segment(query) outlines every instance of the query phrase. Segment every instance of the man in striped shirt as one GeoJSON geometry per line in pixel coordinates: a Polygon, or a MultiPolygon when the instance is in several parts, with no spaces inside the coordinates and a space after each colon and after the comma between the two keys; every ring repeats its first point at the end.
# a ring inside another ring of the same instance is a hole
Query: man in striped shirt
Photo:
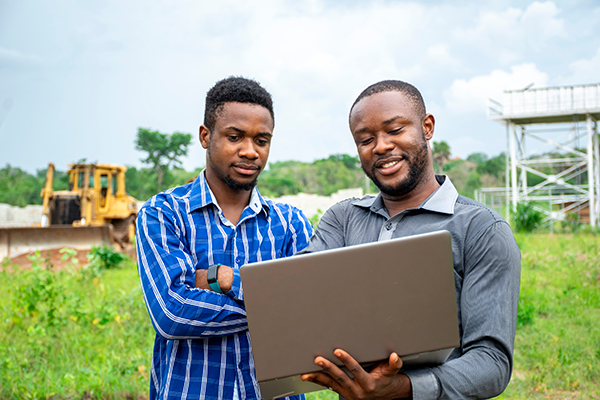
{"type": "Polygon", "coordinates": [[[239,270],[245,264],[292,255],[307,246],[313,228],[301,211],[289,205],[276,203],[261,196],[255,186],[258,175],[266,165],[274,126],[274,117],[271,95],[256,82],[245,78],[231,77],[218,82],[207,94],[204,123],[199,130],[200,142],[207,151],[206,166],[194,182],[159,193],[146,202],[138,214],[137,225],[138,268],[146,304],[156,333],[150,387],[150,399],[258,399],[260,395],[255,374],[239,270]]]}

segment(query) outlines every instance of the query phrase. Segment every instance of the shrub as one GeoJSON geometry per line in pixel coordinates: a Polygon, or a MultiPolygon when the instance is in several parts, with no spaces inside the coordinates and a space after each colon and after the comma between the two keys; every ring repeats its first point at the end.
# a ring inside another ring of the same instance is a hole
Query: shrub
{"type": "Polygon", "coordinates": [[[539,228],[543,219],[543,214],[539,211],[534,208],[532,204],[528,203],[523,203],[521,202],[517,204],[515,211],[513,209],[513,217],[514,227],[517,232],[532,232],[539,228]]]}
{"type": "Polygon", "coordinates": [[[581,227],[581,223],[579,215],[574,213],[570,213],[568,214],[567,214],[565,219],[562,223],[562,227],[565,231],[573,233],[577,233],[580,229],[581,227]]]}
{"type": "Polygon", "coordinates": [[[127,256],[115,250],[113,246],[108,246],[104,245],[102,246],[94,246],[88,254],[87,256],[89,261],[89,267],[93,269],[101,270],[106,269],[112,269],[120,267],[122,263],[128,259],[127,256]]]}

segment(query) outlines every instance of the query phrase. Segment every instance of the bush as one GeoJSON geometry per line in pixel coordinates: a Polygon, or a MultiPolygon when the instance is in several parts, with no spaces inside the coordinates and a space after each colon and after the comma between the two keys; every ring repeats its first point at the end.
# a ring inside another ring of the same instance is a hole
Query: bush
{"type": "Polygon", "coordinates": [[[514,229],[518,232],[525,232],[529,233],[534,231],[538,229],[543,219],[543,214],[539,211],[534,208],[530,203],[518,203],[516,208],[513,212],[513,217],[514,229]]]}
{"type": "Polygon", "coordinates": [[[564,221],[562,221],[562,226],[563,230],[569,232],[573,233],[577,233],[580,230],[581,226],[581,222],[578,214],[573,213],[568,213],[564,221]]]}
{"type": "Polygon", "coordinates": [[[124,261],[125,261],[129,258],[127,256],[115,250],[113,246],[94,246],[88,254],[87,256],[89,261],[89,267],[93,269],[103,270],[106,269],[112,269],[120,267],[124,261]]]}

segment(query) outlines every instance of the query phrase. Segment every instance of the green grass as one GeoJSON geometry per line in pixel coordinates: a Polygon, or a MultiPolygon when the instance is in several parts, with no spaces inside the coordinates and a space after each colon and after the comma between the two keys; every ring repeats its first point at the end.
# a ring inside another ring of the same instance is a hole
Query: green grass
{"type": "Polygon", "coordinates": [[[522,254],[522,267],[519,318],[514,357],[515,363],[512,381],[501,399],[555,399],[572,398],[583,399],[600,399],[600,237],[591,235],[516,235],[522,254]]]}
{"type": "Polygon", "coordinates": [[[116,398],[135,397],[146,394],[149,386],[148,375],[154,335],[143,301],[134,263],[129,261],[122,269],[107,270],[97,276],[97,271],[74,272],[70,271],[53,272],[42,270],[0,273],[0,291],[3,295],[0,300],[0,398],[7,399],[86,398],[116,398]]]}
{"type": "MultiPolygon", "coordinates": [[[[0,271],[0,399],[70,399],[91,398],[114,399],[147,397],[149,383],[148,379],[154,334],[144,304],[134,263],[128,261],[119,269],[51,272],[40,269],[25,271],[11,271],[5,264],[0,271]]],[[[500,399],[600,399],[600,256],[600,236],[586,235],[516,235],[522,254],[522,279],[519,318],[515,348],[515,366],[512,381],[500,399]]],[[[308,400],[332,400],[338,398],[332,391],[308,393],[308,400]]]]}

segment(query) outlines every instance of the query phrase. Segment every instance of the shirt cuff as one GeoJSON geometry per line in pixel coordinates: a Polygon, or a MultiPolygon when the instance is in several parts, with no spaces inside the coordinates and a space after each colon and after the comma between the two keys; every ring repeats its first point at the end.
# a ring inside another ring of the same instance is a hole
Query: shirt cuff
{"type": "Polygon", "coordinates": [[[236,268],[232,268],[234,276],[233,275],[233,280],[231,290],[226,293],[225,294],[235,300],[243,301],[243,294],[241,290],[241,279],[239,271],[240,270],[236,268]]]}
{"type": "Polygon", "coordinates": [[[411,382],[413,400],[437,400],[440,395],[440,385],[435,375],[429,369],[416,369],[414,370],[404,371],[400,372],[408,376],[411,382]]]}

